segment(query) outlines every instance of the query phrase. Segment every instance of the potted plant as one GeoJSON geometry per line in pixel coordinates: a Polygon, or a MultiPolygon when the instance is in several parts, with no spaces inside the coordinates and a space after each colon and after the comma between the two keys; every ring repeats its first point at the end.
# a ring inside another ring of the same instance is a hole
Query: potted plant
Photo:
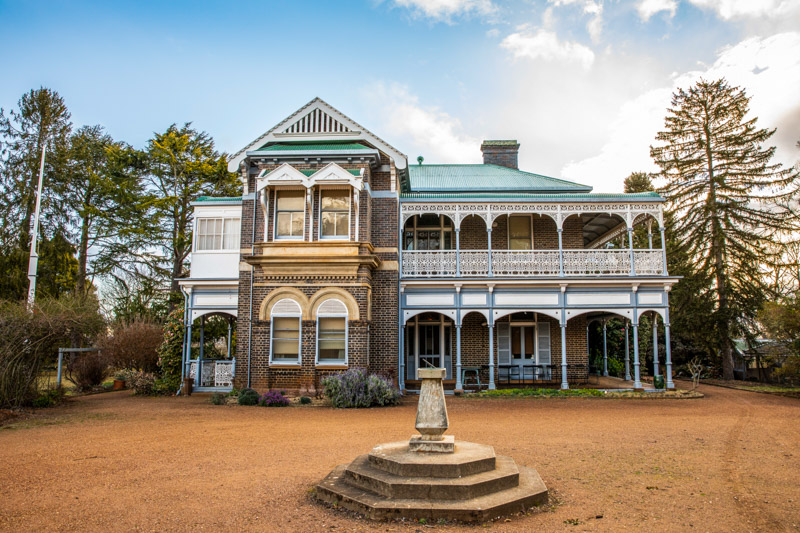
{"type": "Polygon", "coordinates": [[[123,390],[126,388],[126,383],[128,376],[128,372],[124,370],[118,372],[114,374],[113,389],[114,391],[123,390]]]}

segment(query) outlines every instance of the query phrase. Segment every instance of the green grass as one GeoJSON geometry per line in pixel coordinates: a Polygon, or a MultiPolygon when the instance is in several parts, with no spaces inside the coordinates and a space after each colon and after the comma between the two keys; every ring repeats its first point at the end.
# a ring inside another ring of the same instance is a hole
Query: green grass
{"type": "Polygon", "coordinates": [[[467,397],[601,397],[605,395],[602,391],[595,389],[571,389],[567,390],[540,388],[527,388],[523,389],[500,389],[484,391],[467,397]]]}
{"type": "Polygon", "coordinates": [[[749,390],[765,392],[780,393],[800,393],[800,387],[775,386],[769,385],[742,385],[737,388],[749,390]]]}

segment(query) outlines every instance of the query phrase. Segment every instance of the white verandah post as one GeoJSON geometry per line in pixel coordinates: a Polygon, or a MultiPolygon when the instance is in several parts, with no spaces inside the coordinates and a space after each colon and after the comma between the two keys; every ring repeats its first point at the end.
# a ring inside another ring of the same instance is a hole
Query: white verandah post
{"type": "Polygon", "coordinates": [[[607,377],[609,375],[608,370],[608,364],[607,341],[607,320],[603,318],[602,322],[603,330],[603,375],[607,377]]]}

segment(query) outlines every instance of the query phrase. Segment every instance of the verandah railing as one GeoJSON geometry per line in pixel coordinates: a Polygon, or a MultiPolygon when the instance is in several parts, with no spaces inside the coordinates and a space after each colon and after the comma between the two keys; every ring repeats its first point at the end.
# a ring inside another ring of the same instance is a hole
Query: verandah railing
{"type": "MultiPolygon", "coordinates": [[[[430,251],[404,250],[402,254],[402,276],[407,277],[488,277],[554,276],[560,276],[559,250],[491,250],[462,250],[457,254],[456,250],[430,251]],[[489,267],[489,258],[491,254],[491,273],[489,267]]],[[[563,250],[563,270],[565,276],[625,276],[631,274],[631,251],[624,249],[601,250],[592,249],[588,250],[563,250]]],[[[663,251],[659,249],[633,250],[634,266],[634,276],[663,275],[663,251]]]]}

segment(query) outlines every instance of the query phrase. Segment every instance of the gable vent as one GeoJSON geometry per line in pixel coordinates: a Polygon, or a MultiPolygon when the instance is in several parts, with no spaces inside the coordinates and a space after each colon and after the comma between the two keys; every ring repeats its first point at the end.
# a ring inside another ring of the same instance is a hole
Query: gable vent
{"type": "Polygon", "coordinates": [[[283,133],[344,133],[352,131],[341,123],[320,109],[315,109],[301,118],[283,131],[283,133]]]}
{"type": "Polygon", "coordinates": [[[321,315],[347,315],[347,309],[345,305],[340,301],[336,299],[330,299],[323,302],[319,307],[317,313],[321,315]]]}
{"type": "Polygon", "coordinates": [[[272,315],[294,315],[301,316],[301,308],[299,304],[293,300],[289,299],[282,299],[273,305],[271,312],[272,315]]]}

